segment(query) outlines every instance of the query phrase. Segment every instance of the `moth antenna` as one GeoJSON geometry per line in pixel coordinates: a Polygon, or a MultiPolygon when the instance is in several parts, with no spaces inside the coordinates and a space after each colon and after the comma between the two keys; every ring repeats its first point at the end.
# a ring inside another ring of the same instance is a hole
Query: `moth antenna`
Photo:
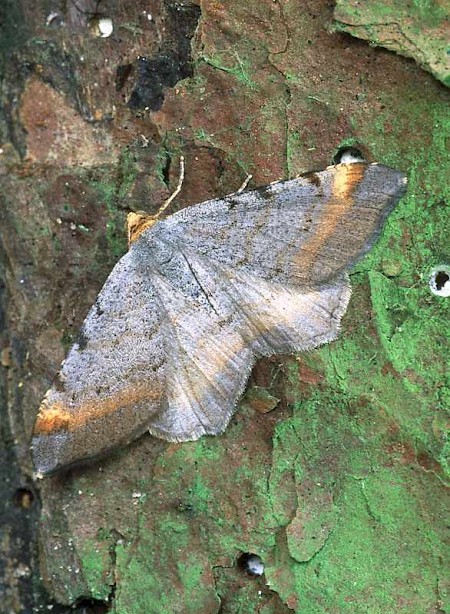
{"type": "Polygon", "coordinates": [[[180,192],[183,184],[185,167],[184,162],[184,157],[180,155],[180,172],[178,184],[175,190],[172,194],[152,216],[144,212],[130,212],[127,216],[127,225],[128,247],[137,240],[142,233],[147,229],[153,227],[158,220],[160,216],[180,192]]]}
{"type": "Polygon", "coordinates": [[[238,194],[244,191],[248,185],[251,179],[252,179],[252,175],[250,174],[249,173],[241,186],[237,191],[236,193],[238,194]]]}
{"type": "Polygon", "coordinates": [[[153,217],[158,219],[159,217],[177,196],[180,193],[184,179],[185,167],[184,160],[184,156],[180,156],[180,171],[179,178],[177,186],[175,190],[167,200],[161,206],[153,217]]]}

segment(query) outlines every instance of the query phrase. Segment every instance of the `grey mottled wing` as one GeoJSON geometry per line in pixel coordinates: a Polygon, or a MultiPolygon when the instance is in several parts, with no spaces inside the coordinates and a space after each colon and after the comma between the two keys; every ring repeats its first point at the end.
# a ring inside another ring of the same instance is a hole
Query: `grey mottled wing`
{"type": "Polygon", "coordinates": [[[44,398],[35,424],[32,444],[35,467],[42,473],[48,473],[86,458],[95,457],[120,444],[129,442],[146,430],[150,417],[160,410],[164,387],[166,360],[164,343],[162,339],[162,324],[154,289],[149,282],[147,267],[143,268],[132,252],[128,252],[115,266],[84,322],[78,341],[70,350],[52,386],[44,398]]]}
{"type": "Polygon", "coordinates": [[[150,432],[162,438],[174,441],[193,440],[205,434],[217,434],[225,429],[243,390],[255,360],[260,356],[309,349],[336,338],[340,320],[349,300],[350,290],[346,278],[337,279],[333,284],[323,284],[321,289],[292,290],[274,282],[270,283],[245,273],[226,268],[213,266],[204,258],[193,253],[177,252],[173,257],[167,270],[163,265],[152,281],[164,304],[167,337],[166,350],[167,362],[166,403],[162,412],[152,417],[149,426],[150,432]]]}
{"type": "Polygon", "coordinates": [[[117,445],[130,441],[147,429],[164,439],[179,441],[224,431],[257,356],[308,349],[335,338],[351,292],[344,271],[369,248],[389,211],[404,192],[404,175],[386,167],[356,163],[342,164],[304,178],[275,184],[259,191],[233,195],[186,209],[143,231],[112,272],[83,325],[79,342],[74,345],[40,408],[33,435],[33,451],[36,468],[43,473],[98,455],[117,445]]]}
{"type": "Polygon", "coordinates": [[[325,170],[292,180],[277,182],[258,190],[234,194],[221,199],[209,201],[183,210],[158,223],[153,230],[155,235],[181,249],[186,246],[211,260],[266,280],[297,285],[316,284],[329,280],[346,270],[367,252],[379,233],[385,218],[406,190],[406,181],[403,173],[379,164],[353,163],[333,166],[325,170]]]}
{"type": "MultiPolygon", "coordinates": [[[[296,180],[275,183],[260,190],[237,194],[191,207],[160,222],[139,240],[142,247],[158,240],[173,248],[188,267],[197,292],[203,299],[202,310],[192,310],[192,298],[180,288],[175,307],[169,307],[168,318],[173,320],[173,362],[184,356],[182,364],[177,364],[176,382],[168,387],[169,401],[167,407],[151,420],[150,431],[161,437],[174,440],[193,439],[205,433],[218,433],[224,429],[246,382],[251,366],[256,358],[263,355],[299,351],[317,346],[335,338],[350,295],[345,270],[366,252],[376,237],[386,216],[405,191],[405,175],[390,168],[375,164],[358,163],[338,165],[296,180]],[[174,341],[179,327],[183,327],[183,339],[174,341]]],[[[164,292],[166,304],[174,295],[176,275],[167,274],[164,292]]],[[[180,270],[184,267],[178,258],[175,269],[180,270]]]]}

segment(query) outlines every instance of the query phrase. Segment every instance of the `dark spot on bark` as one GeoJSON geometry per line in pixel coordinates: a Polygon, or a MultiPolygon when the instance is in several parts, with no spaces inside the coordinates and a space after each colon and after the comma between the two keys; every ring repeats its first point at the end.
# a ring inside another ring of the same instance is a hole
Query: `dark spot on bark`
{"type": "Polygon", "coordinates": [[[100,306],[100,305],[97,298],[97,300],[95,304],[96,310],[96,314],[99,318],[102,314],[103,316],[104,311],[100,306]]]}
{"type": "Polygon", "coordinates": [[[153,111],[159,110],[163,103],[166,89],[172,87],[179,81],[188,77],[192,76],[191,40],[194,34],[200,15],[200,7],[193,4],[181,5],[165,0],[167,38],[162,43],[160,52],[151,58],[141,57],[137,58],[137,81],[128,102],[128,106],[133,109],[143,109],[147,108],[153,111]]]}
{"type": "Polygon", "coordinates": [[[94,599],[85,599],[76,602],[76,612],[88,612],[91,614],[107,614],[110,610],[108,602],[100,600],[94,599]]]}
{"type": "Polygon", "coordinates": [[[168,87],[173,87],[181,78],[181,68],[176,57],[164,55],[151,59],[142,57],[137,60],[138,76],[138,81],[129,99],[128,106],[133,109],[148,108],[152,111],[156,111],[161,108],[164,100],[164,89],[168,87]]]}

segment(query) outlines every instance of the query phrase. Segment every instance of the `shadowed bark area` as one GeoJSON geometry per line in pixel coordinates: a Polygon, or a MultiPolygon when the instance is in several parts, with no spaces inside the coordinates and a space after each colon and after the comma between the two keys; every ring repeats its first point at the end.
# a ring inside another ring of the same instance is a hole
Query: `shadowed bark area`
{"type": "MultiPolygon", "coordinates": [[[[431,294],[428,280],[433,267],[450,264],[448,162],[449,90],[411,61],[334,30],[331,3],[260,0],[256,2],[121,1],[33,2],[3,2],[0,23],[0,177],[1,505],[0,601],[8,611],[23,614],[53,604],[53,612],[277,614],[447,612],[443,546],[446,512],[445,412],[450,405],[448,318],[450,299],[431,294]],[[33,483],[29,439],[39,404],[114,263],[126,250],[125,217],[131,211],[154,213],[177,185],[179,155],[186,157],[186,181],[171,211],[237,190],[249,172],[254,186],[327,166],[343,145],[358,145],[368,159],[383,162],[409,173],[408,194],[392,214],[374,250],[352,272],[353,296],[337,342],[299,357],[277,356],[259,362],[230,426],[223,435],[183,444],[169,444],[146,435],[100,462],[33,483]],[[247,553],[261,557],[264,575],[252,577],[241,563],[247,553]],[[111,36],[99,37],[101,20],[112,20],[111,36]]],[[[343,2],[338,3],[339,19],[344,20],[343,2]]]]}

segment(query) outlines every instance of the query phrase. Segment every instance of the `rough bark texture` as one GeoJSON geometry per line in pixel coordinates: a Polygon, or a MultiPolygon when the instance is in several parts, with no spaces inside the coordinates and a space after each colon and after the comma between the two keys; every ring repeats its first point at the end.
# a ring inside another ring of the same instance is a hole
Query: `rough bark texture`
{"type": "Polygon", "coordinates": [[[450,87],[450,57],[449,48],[450,4],[447,0],[416,0],[412,2],[404,2],[404,0],[366,0],[362,2],[355,0],[337,0],[334,16],[337,30],[344,31],[375,44],[384,46],[405,56],[414,58],[418,63],[446,85],[450,87]]]}
{"type": "Polygon", "coordinates": [[[187,613],[421,613],[450,612],[445,602],[444,534],[446,513],[445,411],[450,405],[449,299],[431,295],[427,282],[431,267],[450,261],[448,189],[449,91],[411,61],[333,30],[333,5],[326,1],[188,1],[20,2],[1,1],[0,199],[1,347],[1,602],[5,612],[26,613],[54,604],[53,612],[64,612],[69,604],[78,603],[78,611],[112,611],[118,614],[187,613]],[[369,157],[409,172],[409,189],[373,252],[352,272],[353,295],[339,341],[307,355],[263,360],[255,369],[249,389],[225,435],[172,446],[147,436],[101,462],[33,484],[28,442],[39,403],[113,263],[126,250],[124,219],[129,210],[155,211],[177,183],[179,154],[186,156],[186,179],[174,209],[236,190],[249,172],[255,186],[328,165],[339,146],[358,143],[369,157]],[[258,553],[266,567],[262,578],[247,577],[237,562],[242,553],[258,553]],[[96,37],[99,14],[111,18],[115,29],[109,38],[96,37]]]}

